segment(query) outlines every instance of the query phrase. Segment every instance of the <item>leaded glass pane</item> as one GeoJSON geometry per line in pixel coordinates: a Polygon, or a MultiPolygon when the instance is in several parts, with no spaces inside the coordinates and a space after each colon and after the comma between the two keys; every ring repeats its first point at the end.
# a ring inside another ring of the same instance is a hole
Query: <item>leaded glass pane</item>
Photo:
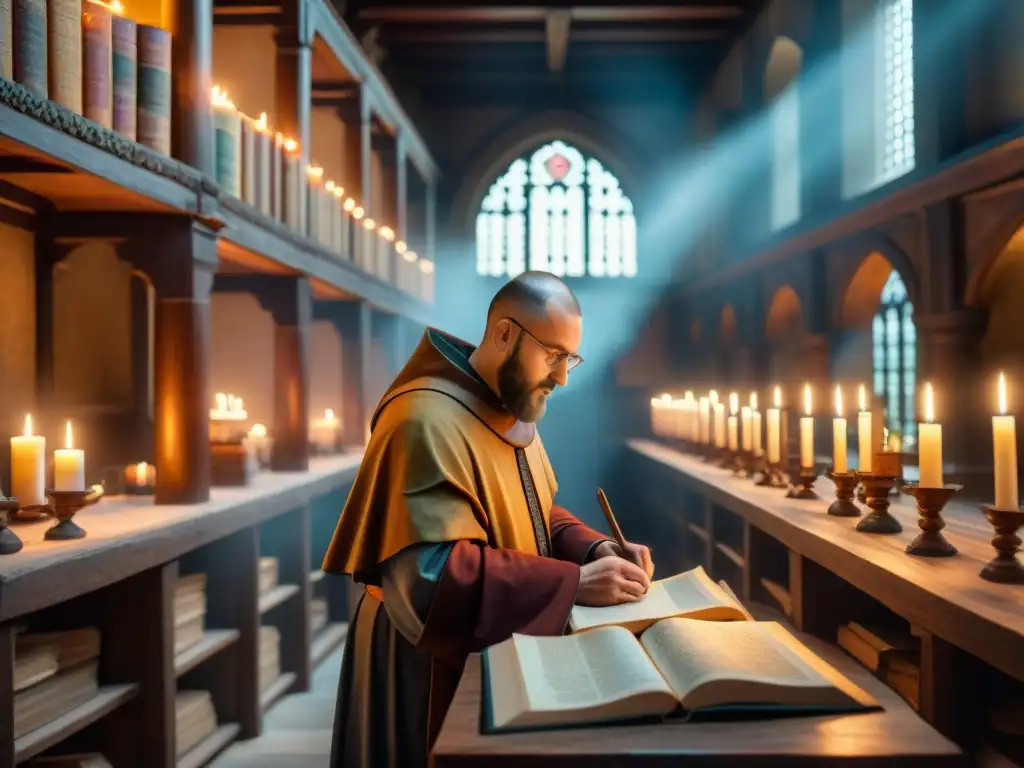
{"type": "Polygon", "coordinates": [[[883,120],[883,141],[881,159],[883,179],[888,180],[914,169],[916,154],[914,122],[913,21],[913,0],[884,0],[881,15],[881,44],[883,56],[883,71],[884,87],[880,89],[883,120]]]}
{"type": "Polygon", "coordinates": [[[887,280],[880,297],[880,312],[875,316],[872,326],[873,356],[873,377],[875,393],[884,397],[887,423],[891,429],[901,431],[908,447],[916,442],[916,394],[916,330],[913,323],[913,309],[904,283],[894,270],[887,280]]]}

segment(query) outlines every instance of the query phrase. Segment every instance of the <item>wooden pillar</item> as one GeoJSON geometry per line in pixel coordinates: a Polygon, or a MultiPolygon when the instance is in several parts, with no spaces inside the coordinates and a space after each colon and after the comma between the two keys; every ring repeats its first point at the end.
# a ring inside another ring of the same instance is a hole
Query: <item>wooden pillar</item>
{"type": "Polygon", "coordinates": [[[369,421],[376,403],[370,402],[371,382],[370,352],[372,337],[372,309],[364,302],[342,301],[322,301],[314,303],[314,318],[318,320],[328,320],[339,330],[342,346],[342,416],[343,444],[347,446],[364,446],[369,433],[369,421]]]}
{"type": "Polygon", "coordinates": [[[171,3],[172,63],[172,153],[175,158],[193,167],[209,178],[213,178],[215,173],[214,133],[211,102],[212,88],[213,0],[175,0],[171,3]]]}
{"type": "Polygon", "coordinates": [[[125,254],[135,267],[149,274],[156,292],[154,360],[155,438],[154,460],[157,468],[156,504],[202,503],[209,499],[211,468],[209,431],[211,334],[209,296],[217,263],[216,232],[198,221],[178,216],[166,218],[157,229],[151,223],[145,236],[132,242],[125,254]]]}
{"type": "Polygon", "coordinates": [[[153,463],[151,454],[153,447],[153,381],[151,364],[153,352],[153,289],[144,276],[136,274],[131,279],[131,360],[134,415],[133,444],[132,454],[153,463]]]}
{"type": "Polygon", "coordinates": [[[309,150],[311,125],[312,84],[311,56],[312,34],[308,20],[308,11],[306,0],[296,0],[282,5],[286,15],[283,24],[277,28],[276,40],[275,112],[278,130],[298,141],[301,149],[301,166],[304,170],[309,163],[309,150]]]}
{"type": "Polygon", "coordinates": [[[274,408],[272,430],[271,468],[275,471],[306,471],[308,467],[309,338],[312,319],[312,292],[308,278],[288,275],[236,275],[217,275],[213,289],[218,292],[243,292],[252,294],[274,320],[274,408]]]}

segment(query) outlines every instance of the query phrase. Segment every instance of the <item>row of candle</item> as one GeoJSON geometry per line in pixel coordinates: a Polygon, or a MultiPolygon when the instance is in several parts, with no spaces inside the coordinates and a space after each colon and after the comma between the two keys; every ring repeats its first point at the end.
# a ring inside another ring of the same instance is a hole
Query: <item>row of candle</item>
{"type": "MultiPolygon", "coordinates": [[[[740,408],[738,394],[730,394],[728,417],[717,392],[713,390],[697,399],[691,390],[680,400],[666,394],[651,401],[652,431],[657,435],[670,436],[733,451],[744,451],[759,457],[765,454],[761,444],[762,428],[756,393],[751,394],[750,405],[740,408]]],[[[999,412],[992,420],[993,437],[995,508],[1000,509],[1016,509],[1019,505],[1019,496],[1015,417],[1007,414],[1006,376],[999,374],[997,387],[999,412]]],[[[923,386],[923,421],[918,424],[918,459],[921,488],[940,488],[944,486],[942,439],[942,425],[935,422],[934,390],[929,382],[923,386]]],[[[881,450],[886,436],[879,411],[869,409],[865,389],[862,384],[859,388],[859,410],[857,422],[859,471],[871,473],[874,454],[881,450]]],[[[835,386],[835,414],[833,421],[833,473],[842,474],[849,471],[847,440],[848,426],[845,418],[842,388],[835,386]]],[[[781,429],[782,396],[780,387],[774,387],[773,407],[766,411],[767,461],[778,465],[786,448],[781,429]]],[[[803,387],[804,413],[799,422],[800,467],[814,468],[814,422],[811,385],[803,387]]]]}
{"type": "MultiPolygon", "coordinates": [[[[23,435],[11,438],[11,493],[23,507],[41,506],[46,504],[45,488],[46,446],[45,437],[34,434],[31,415],[26,415],[23,435]]],[[[65,448],[54,450],[54,491],[85,491],[85,455],[83,450],[74,447],[72,424],[68,420],[65,425],[65,448]]]]}

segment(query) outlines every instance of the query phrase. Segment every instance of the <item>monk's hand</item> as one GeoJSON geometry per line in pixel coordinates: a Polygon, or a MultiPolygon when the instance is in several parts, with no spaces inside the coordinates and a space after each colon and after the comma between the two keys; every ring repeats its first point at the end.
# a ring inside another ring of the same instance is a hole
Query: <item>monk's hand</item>
{"type": "Polygon", "coordinates": [[[617,543],[610,541],[603,541],[595,547],[594,554],[595,558],[618,557],[628,560],[643,569],[649,579],[653,576],[654,567],[650,549],[646,546],[627,542],[625,553],[617,543]]]}
{"type": "Polygon", "coordinates": [[[619,557],[601,557],[582,566],[579,586],[576,597],[576,604],[592,606],[604,606],[635,602],[645,595],[650,585],[649,579],[643,569],[626,559],[619,557]]]}

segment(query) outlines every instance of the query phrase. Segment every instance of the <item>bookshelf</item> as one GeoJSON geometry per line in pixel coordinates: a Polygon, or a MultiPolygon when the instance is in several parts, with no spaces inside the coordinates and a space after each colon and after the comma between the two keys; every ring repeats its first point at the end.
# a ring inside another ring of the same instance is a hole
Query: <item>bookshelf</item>
{"type": "MultiPolygon", "coordinates": [[[[0,562],[0,653],[0,695],[15,695],[15,648],[22,633],[52,632],[90,626],[99,629],[98,689],[60,715],[15,738],[15,716],[10,708],[0,714],[0,765],[16,765],[43,754],[99,752],[114,766],[204,766],[236,739],[260,735],[264,712],[286,694],[309,689],[311,671],[346,639],[347,623],[328,618],[313,636],[311,628],[313,594],[344,616],[346,584],[317,570],[329,521],[335,520],[353,479],[362,453],[312,459],[309,473],[261,473],[250,488],[216,489],[207,505],[147,507],[138,499],[110,498],[81,514],[90,535],[74,548],[32,546],[0,562]],[[217,721],[203,720],[202,731],[187,730],[191,749],[178,750],[177,700],[182,692],[201,707],[212,705],[217,721]],[[260,626],[274,627],[278,637],[279,672],[260,689],[260,626]],[[261,562],[274,559],[277,581],[261,592],[261,562]],[[183,637],[199,615],[202,634],[183,637]]],[[[33,524],[17,529],[27,543],[35,541],[33,524]]]]}

